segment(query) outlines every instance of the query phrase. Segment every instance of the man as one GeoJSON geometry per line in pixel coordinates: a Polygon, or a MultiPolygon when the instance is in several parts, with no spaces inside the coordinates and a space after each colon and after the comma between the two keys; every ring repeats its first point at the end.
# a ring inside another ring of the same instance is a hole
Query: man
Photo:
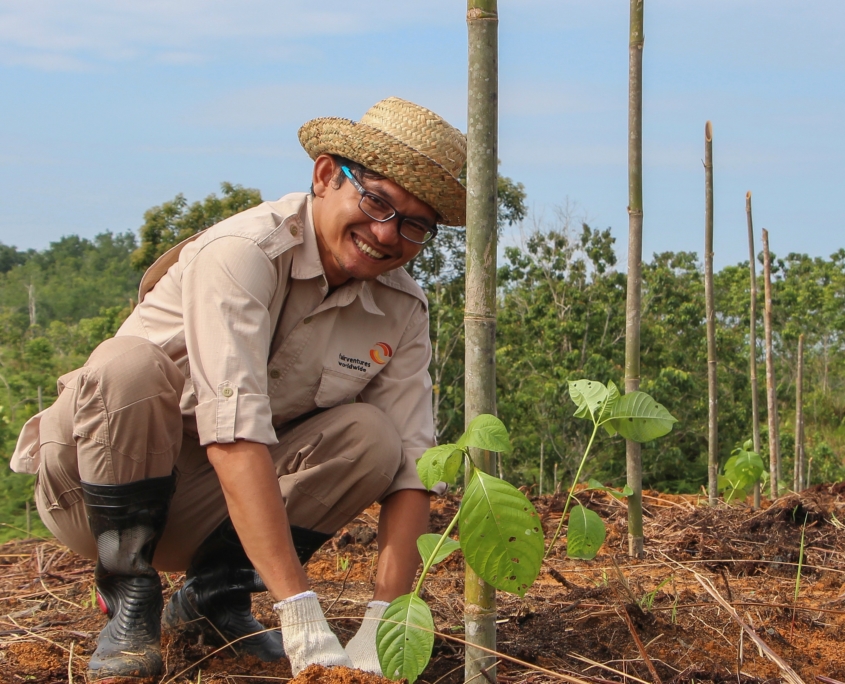
{"type": "Polygon", "coordinates": [[[457,179],[465,159],[465,137],[434,113],[396,97],[374,105],[358,123],[330,117],[309,121],[299,130],[300,141],[314,162],[311,194],[292,194],[236,215],[171,249],[148,270],[141,283],[138,305],[113,339],[102,342],[83,367],[60,378],[58,401],[24,426],[12,464],[17,471],[37,472],[36,502],[45,525],[71,549],[97,560],[95,576],[100,607],[109,617],[89,664],[89,682],[143,682],[161,672],[160,623],[163,600],[158,570],[186,571],[186,582],[163,610],[166,625],[218,634],[266,661],[288,655],[294,675],[308,664],[347,665],[379,673],[374,632],[388,602],[409,590],[420,561],[414,541],[427,527],[429,496],[416,474],[415,461],[433,442],[427,300],[403,267],[437,234],[437,224],[462,225],[466,192],[457,179]],[[379,558],[374,596],[360,630],[344,649],[330,629],[301,566],[318,547],[375,500],[382,504],[378,533],[379,558]],[[265,631],[251,614],[250,593],[267,589],[274,596],[282,632],[265,631]]]}

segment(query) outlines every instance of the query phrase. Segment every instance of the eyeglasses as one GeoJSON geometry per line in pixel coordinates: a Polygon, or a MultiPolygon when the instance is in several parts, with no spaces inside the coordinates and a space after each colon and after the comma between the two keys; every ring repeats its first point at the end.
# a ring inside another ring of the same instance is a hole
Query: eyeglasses
{"type": "Polygon", "coordinates": [[[426,244],[436,236],[438,231],[436,225],[431,225],[419,219],[405,216],[401,214],[387,201],[367,191],[354,176],[346,165],[340,167],[361,197],[358,205],[362,212],[370,218],[380,223],[385,223],[397,217],[398,223],[398,232],[405,239],[416,244],[426,244]]]}

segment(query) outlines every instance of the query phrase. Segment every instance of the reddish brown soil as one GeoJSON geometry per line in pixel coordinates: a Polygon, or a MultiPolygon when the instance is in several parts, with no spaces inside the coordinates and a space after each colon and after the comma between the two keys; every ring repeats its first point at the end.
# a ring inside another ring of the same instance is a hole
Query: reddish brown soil
{"type": "MultiPolygon", "coordinates": [[[[524,598],[500,594],[498,608],[499,682],[555,682],[555,673],[593,682],[729,683],[745,684],[789,681],[782,668],[788,665],[808,684],[820,676],[845,682],[845,493],[845,483],[787,497],[759,512],[743,506],[709,508],[696,497],[646,494],[646,558],[629,560],[624,506],[598,491],[578,495],[582,502],[597,511],[608,524],[608,539],[598,557],[590,562],[568,560],[559,541],[535,585],[524,598]],[[721,597],[772,653],[768,658],[714,595],[721,597]],[[794,601],[802,528],[806,518],[805,551],[798,601],[794,601]]],[[[92,565],[50,540],[28,540],[0,545],[0,682],[80,683],[104,618],[91,605],[92,565]]],[[[372,591],[375,565],[374,531],[377,510],[369,510],[316,555],[306,568],[328,616],[343,643],[354,635],[372,591]]],[[[159,684],[270,682],[374,684],[383,680],[352,670],[310,668],[291,681],[287,660],[268,664],[174,634],[164,634],[165,672],[159,684]]],[[[419,682],[452,684],[463,681],[463,568],[458,553],[433,571],[424,594],[433,610],[439,633],[430,665],[419,682]]],[[[550,539],[563,507],[562,496],[534,500],[550,539]]],[[[432,530],[443,530],[457,507],[454,499],[439,500],[432,517],[432,530]]],[[[269,595],[255,597],[255,614],[268,626],[275,624],[269,595]]],[[[181,574],[163,575],[167,595],[183,581],[181,574]]]]}

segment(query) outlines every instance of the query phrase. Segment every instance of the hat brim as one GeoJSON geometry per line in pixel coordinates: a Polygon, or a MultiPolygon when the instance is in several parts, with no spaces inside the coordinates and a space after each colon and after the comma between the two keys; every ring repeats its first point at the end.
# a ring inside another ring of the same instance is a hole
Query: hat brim
{"type": "Polygon", "coordinates": [[[337,117],[324,117],[309,121],[299,129],[299,141],[312,159],[316,159],[320,154],[333,154],[347,158],[395,182],[401,187],[430,206],[438,213],[441,224],[451,226],[464,226],[466,221],[466,188],[442,166],[428,157],[392,136],[368,125],[337,117]]]}

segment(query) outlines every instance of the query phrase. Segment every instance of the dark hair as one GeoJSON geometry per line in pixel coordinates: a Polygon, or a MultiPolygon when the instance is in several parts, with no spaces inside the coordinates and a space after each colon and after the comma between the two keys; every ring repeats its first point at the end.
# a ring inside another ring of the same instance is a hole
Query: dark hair
{"type": "MultiPolygon", "coordinates": [[[[340,169],[341,166],[347,166],[356,178],[361,179],[379,180],[385,177],[371,170],[356,162],[341,156],[332,154],[331,156],[337,167],[337,173],[332,181],[332,187],[337,190],[347,180],[345,175],[340,169]]],[[[313,183],[310,190],[312,196],[314,194],[313,183]]]]}

